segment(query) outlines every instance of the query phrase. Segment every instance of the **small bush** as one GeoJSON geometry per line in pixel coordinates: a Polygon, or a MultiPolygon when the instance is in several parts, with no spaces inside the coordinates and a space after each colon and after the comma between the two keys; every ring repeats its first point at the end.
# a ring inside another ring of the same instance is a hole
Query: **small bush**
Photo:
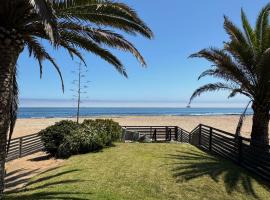
{"type": "Polygon", "coordinates": [[[108,134],[110,134],[112,142],[120,141],[120,140],[122,136],[123,130],[121,126],[116,122],[111,119],[98,119],[94,121],[96,122],[96,123],[104,126],[105,129],[108,134]]]}
{"type": "Polygon", "coordinates": [[[65,120],[58,122],[51,126],[39,132],[39,134],[44,145],[45,149],[46,152],[53,156],[59,157],[58,156],[58,150],[59,146],[63,143],[65,137],[71,134],[71,132],[79,128],[79,125],[76,123],[72,121],[68,120],[65,120]]]}
{"type": "Polygon", "coordinates": [[[112,137],[110,132],[108,131],[105,123],[100,121],[99,122],[96,120],[85,120],[82,124],[82,126],[86,132],[93,132],[93,129],[97,131],[98,136],[100,139],[102,146],[110,146],[112,143],[112,137]]]}
{"type": "Polygon", "coordinates": [[[71,156],[72,155],[82,154],[99,150],[103,147],[103,144],[101,139],[98,134],[98,130],[93,127],[90,127],[86,129],[83,127],[80,128],[75,130],[69,135],[64,138],[63,142],[59,147],[58,156],[62,158],[67,158],[71,156]]]}
{"type": "Polygon", "coordinates": [[[117,123],[112,120],[85,120],[82,124],[78,124],[72,121],[62,121],[39,132],[45,148],[45,151],[54,156],[60,158],[67,158],[73,155],[86,153],[99,150],[106,146],[111,146],[114,141],[119,141],[121,137],[122,133],[122,127],[117,123]]]}

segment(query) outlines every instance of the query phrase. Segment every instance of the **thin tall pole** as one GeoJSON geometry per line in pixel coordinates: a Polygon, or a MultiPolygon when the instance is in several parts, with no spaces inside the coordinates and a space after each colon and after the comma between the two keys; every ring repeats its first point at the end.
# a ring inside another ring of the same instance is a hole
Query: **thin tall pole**
{"type": "Polygon", "coordinates": [[[77,123],[79,123],[80,108],[81,94],[81,62],[79,65],[78,81],[78,93],[77,108],[77,123]]]}

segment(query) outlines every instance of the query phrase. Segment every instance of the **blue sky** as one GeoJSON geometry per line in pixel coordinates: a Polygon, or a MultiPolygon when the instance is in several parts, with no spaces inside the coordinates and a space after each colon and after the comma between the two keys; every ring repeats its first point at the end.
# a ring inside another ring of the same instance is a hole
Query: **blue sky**
{"type": "MultiPolygon", "coordinates": [[[[90,82],[87,90],[89,98],[84,102],[84,106],[142,106],[181,107],[187,105],[188,100],[193,91],[201,85],[216,80],[209,78],[197,81],[199,74],[211,65],[202,59],[187,59],[189,55],[203,48],[212,46],[221,47],[227,37],[223,28],[223,16],[227,15],[236,24],[240,25],[240,11],[243,7],[253,25],[260,9],[269,1],[265,0],[203,0],[162,0],[122,0],[135,9],[141,17],[151,28],[156,36],[153,40],[148,40],[142,37],[126,36],[141,52],[148,64],[148,68],[142,68],[132,55],[115,50],[112,51],[122,60],[128,71],[129,78],[125,79],[115,71],[113,67],[94,55],[84,53],[88,66],[87,78],[90,82]]],[[[71,72],[76,65],[65,51],[61,50],[57,52],[53,51],[53,56],[61,67],[65,83],[66,90],[63,95],[59,78],[53,67],[48,63],[44,63],[43,77],[40,81],[38,63],[29,57],[26,48],[18,60],[18,79],[20,91],[21,106],[72,106],[71,100],[73,95],[70,90],[74,76],[71,72]]],[[[208,93],[194,101],[194,106],[221,106],[233,107],[245,105],[248,100],[240,96],[228,101],[226,91],[217,93],[208,93]]]]}

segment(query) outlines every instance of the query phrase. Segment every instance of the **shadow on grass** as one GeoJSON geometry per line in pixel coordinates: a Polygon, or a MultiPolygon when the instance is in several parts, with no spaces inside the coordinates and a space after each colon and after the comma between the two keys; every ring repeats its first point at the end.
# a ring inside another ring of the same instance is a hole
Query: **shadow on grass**
{"type": "Polygon", "coordinates": [[[5,184],[6,190],[10,191],[14,190],[21,185],[23,185],[27,183],[31,178],[33,174],[34,174],[39,170],[30,170],[26,171],[22,169],[17,169],[19,170],[15,170],[6,174],[5,180],[5,184]]]}
{"type": "Polygon", "coordinates": [[[58,169],[60,167],[56,167],[47,170],[43,172],[39,172],[39,169],[32,170],[18,169],[7,173],[5,177],[5,185],[6,191],[13,191],[17,190],[23,186],[27,185],[27,184],[34,175],[41,175],[48,172],[58,169]]]}
{"type": "Polygon", "coordinates": [[[37,179],[32,180],[32,182],[30,178],[27,178],[29,174],[34,173],[34,171],[29,171],[21,174],[21,170],[17,170],[9,173],[6,178],[7,182],[6,181],[7,188],[23,182],[21,181],[27,182],[21,189],[15,188],[6,192],[4,199],[11,200],[19,199],[28,200],[40,200],[51,199],[60,200],[64,199],[75,200],[83,200],[86,198],[81,198],[77,196],[84,195],[91,195],[91,193],[83,193],[75,191],[67,192],[55,191],[51,191],[47,188],[58,185],[62,187],[67,184],[72,184],[76,183],[85,182],[89,180],[71,179],[61,180],[61,177],[65,175],[80,171],[81,170],[69,170],[57,172],[53,172],[60,167],[55,167],[57,168],[50,169],[46,171],[39,174],[40,175],[45,174],[45,175],[37,179]],[[47,172],[51,172],[54,173],[50,175],[46,175],[47,172]],[[9,176],[13,176],[10,179],[9,176]],[[36,187],[35,184],[39,184],[36,187]],[[19,175],[15,174],[19,173],[19,175]]]}
{"type": "Polygon", "coordinates": [[[215,182],[224,181],[225,188],[228,194],[230,194],[234,191],[238,190],[239,186],[242,187],[245,193],[254,197],[259,198],[254,189],[252,183],[252,179],[257,179],[265,188],[269,189],[266,183],[256,176],[254,176],[247,171],[231,162],[220,157],[215,155],[207,154],[199,150],[193,151],[178,151],[177,154],[169,154],[167,158],[175,160],[177,162],[172,163],[173,167],[172,171],[174,176],[178,182],[188,181],[194,179],[199,178],[203,176],[208,176],[212,178],[215,182]]]}
{"type": "Polygon", "coordinates": [[[76,196],[84,194],[90,195],[92,193],[87,193],[69,192],[37,192],[33,194],[23,194],[19,196],[12,196],[8,195],[4,197],[4,200],[19,200],[17,199],[26,200],[48,200],[46,199],[53,200],[86,200],[86,198],[74,197],[76,196]]]}

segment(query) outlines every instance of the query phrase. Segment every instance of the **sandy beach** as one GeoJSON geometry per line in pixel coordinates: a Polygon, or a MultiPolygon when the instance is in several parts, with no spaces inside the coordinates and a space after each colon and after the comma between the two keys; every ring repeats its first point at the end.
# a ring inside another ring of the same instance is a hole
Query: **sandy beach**
{"type": "MultiPolygon", "coordinates": [[[[159,125],[178,126],[188,131],[190,131],[194,128],[199,124],[203,124],[215,127],[229,132],[234,133],[239,120],[239,116],[230,116],[225,116],[150,116],[140,116],[118,117],[113,117],[112,119],[120,123],[120,125],[126,126],[153,125],[151,126],[159,125]]],[[[14,138],[30,134],[36,133],[41,130],[48,126],[52,125],[56,122],[65,119],[63,118],[50,118],[46,119],[18,119],[16,124],[15,131],[13,137],[14,138]]],[[[245,137],[250,137],[250,133],[252,121],[252,117],[248,116],[245,121],[242,130],[242,135],[245,137]]],[[[99,117],[102,118],[111,118],[109,117],[99,117]]],[[[88,118],[91,119],[96,119],[94,118],[88,118]]],[[[75,120],[74,118],[70,120],[75,120]]]]}

